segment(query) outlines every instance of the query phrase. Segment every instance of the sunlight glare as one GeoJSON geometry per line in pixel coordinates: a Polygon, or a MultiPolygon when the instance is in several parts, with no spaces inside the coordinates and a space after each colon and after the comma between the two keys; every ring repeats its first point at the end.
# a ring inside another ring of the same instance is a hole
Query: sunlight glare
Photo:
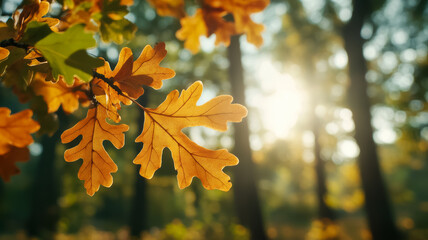
{"type": "Polygon", "coordinates": [[[263,96],[258,103],[258,106],[265,129],[273,134],[276,138],[280,138],[284,139],[288,137],[290,131],[297,122],[299,115],[302,111],[303,103],[302,105],[303,97],[302,90],[297,80],[288,74],[279,72],[271,61],[267,60],[261,62],[257,75],[263,92],[263,96]]]}

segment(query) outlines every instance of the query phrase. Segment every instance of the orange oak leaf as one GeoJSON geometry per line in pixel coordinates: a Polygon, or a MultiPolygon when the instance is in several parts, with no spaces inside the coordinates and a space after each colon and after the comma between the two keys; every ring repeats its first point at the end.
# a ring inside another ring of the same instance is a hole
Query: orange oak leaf
{"type": "Polygon", "coordinates": [[[236,29],[237,33],[245,33],[247,36],[247,41],[259,47],[263,43],[263,39],[261,33],[264,29],[264,25],[253,22],[249,15],[259,12],[265,9],[270,2],[269,0],[244,0],[246,1],[238,0],[204,0],[205,3],[214,8],[221,8],[232,14],[233,14],[236,29]]]}
{"type": "Polygon", "coordinates": [[[182,0],[148,0],[149,3],[155,8],[156,8],[157,13],[161,16],[172,16],[177,18],[181,18],[185,16],[184,5],[184,1],[182,0]]]}
{"type": "Polygon", "coordinates": [[[50,5],[49,1],[34,0],[29,4],[24,5],[22,12],[16,11],[13,15],[14,22],[16,31],[18,31],[17,38],[20,38],[25,30],[28,23],[34,20],[47,23],[52,30],[56,31],[55,27],[60,21],[55,18],[43,17],[48,13],[50,5]]]}
{"type": "Polygon", "coordinates": [[[101,74],[110,81],[110,84],[100,78],[95,78],[92,84],[94,93],[97,99],[107,110],[109,118],[116,122],[120,122],[120,117],[117,112],[120,108],[120,103],[127,105],[132,103],[130,99],[121,95],[112,85],[120,89],[120,92],[133,99],[138,99],[144,92],[143,85],[149,86],[155,89],[161,89],[163,82],[161,81],[174,77],[176,73],[171,69],[158,66],[167,54],[164,43],[159,43],[153,49],[149,44],[145,47],[138,58],[134,62],[132,51],[126,47],[121,50],[118,62],[113,72],[106,61],[104,66],[97,69],[97,73],[101,74]]]}
{"type": "Polygon", "coordinates": [[[40,126],[37,122],[31,119],[33,113],[32,110],[27,109],[17,113],[10,115],[11,112],[10,109],[4,107],[0,107],[0,156],[10,151],[13,146],[20,148],[25,147],[33,142],[33,138],[30,134],[35,132],[39,130],[40,126]]]}
{"type": "Polygon", "coordinates": [[[160,168],[163,148],[167,147],[171,150],[175,168],[178,172],[178,184],[180,188],[184,188],[190,185],[194,176],[198,177],[206,189],[217,189],[225,191],[229,190],[231,186],[230,177],[221,170],[226,166],[232,166],[237,164],[238,160],[235,156],[224,149],[214,151],[201,147],[189,139],[181,130],[186,127],[199,126],[205,126],[216,130],[223,131],[227,130],[227,122],[240,122],[247,114],[246,108],[238,104],[231,104],[233,98],[227,95],[219,96],[202,105],[198,106],[196,104],[200,97],[203,89],[202,83],[199,81],[191,85],[187,90],[183,90],[180,97],[177,90],[172,91],[167,97],[165,101],[156,109],[145,109],[145,121],[142,133],[137,137],[136,142],[144,142],[143,148],[134,160],[134,164],[141,164],[140,175],[149,179],[153,177],[155,171],[160,168]]]}
{"type": "Polygon", "coordinates": [[[62,78],[58,82],[54,83],[50,81],[46,81],[42,74],[37,73],[31,84],[31,86],[36,95],[42,96],[48,107],[48,113],[56,112],[61,104],[63,109],[65,113],[71,113],[78,109],[79,105],[79,101],[84,103],[90,101],[86,95],[83,91],[88,90],[89,86],[76,77],[74,83],[71,87],[67,85],[62,78]]]}
{"type": "Polygon", "coordinates": [[[230,43],[230,39],[232,35],[236,34],[234,23],[232,22],[225,21],[224,18],[227,13],[221,9],[217,8],[211,8],[207,6],[203,8],[203,14],[205,23],[208,29],[208,37],[212,34],[216,34],[216,40],[215,44],[218,45],[222,42],[227,47],[230,43]]]}
{"type": "Polygon", "coordinates": [[[14,175],[18,174],[20,171],[16,165],[14,164],[17,162],[24,162],[28,161],[30,157],[28,147],[20,148],[12,146],[11,146],[9,151],[2,155],[0,155],[0,177],[5,181],[9,181],[11,176],[14,175]]]}
{"type": "Polygon", "coordinates": [[[65,151],[64,157],[66,162],[73,162],[79,159],[83,159],[83,163],[78,173],[78,178],[85,181],[84,186],[87,190],[87,194],[91,196],[99,189],[100,185],[107,187],[111,186],[113,182],[112,173],[117,171],[117,167],[104,148],[103,144],[104,140],[108,140],[118,149],[123,147],[125,142],[124,133],[128,130],[128,126],[124,124],[118,125],[111,125],[106,122],[107,114],[103,106],[99,105],[89,109],[86,118],[80,121],[73,127],[63,132],[61,136],[62,143],[68,143],[72,141],[80,135],[82,135],[82,139],[78,145],[65,151]]]}
{"type": "Polygon", "coordinates": [[[0,47],[0,62],[1,62],[6,59],[9,55],[9,50],[5,48],[0,47]]]}

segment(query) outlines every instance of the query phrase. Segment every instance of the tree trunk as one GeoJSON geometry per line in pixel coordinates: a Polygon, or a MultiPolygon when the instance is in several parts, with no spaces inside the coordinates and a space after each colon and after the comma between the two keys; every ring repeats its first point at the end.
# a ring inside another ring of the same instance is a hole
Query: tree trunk
{"type": "Polygon", "coordinates": [[[358,160],[362,182],[362,186],[365,196],[365,207],[368,219],[368,223],[374,240],[382,240],[384,239],[393,240],[401,238],[395,225],[392,212],[385,185],[382,176],[377,153],[376,145],[373,139],[373,130],[371,125],[370,100],[367,94],[367,83],[365,77],[367,70],[366,62],[363,56],[363,40],[360,34],[364,19],[370,12],[366,10],[371,3],[367,1],[353,0],[354,7],[352,17],[345,27],[343,33],[344,35],[345,49],[348,55],[349,67],[350,83],[348,95],[349,99],[349,105],[353,114],[353,118],[355,123],[355,137],[360,149],[360,154],[358,160]]]}
{"type": "MultiPolygon", "coordinates": [[[[264,228],[256,184],[256,180],[249,139],[249,132],[247,118],[244,118],[243,122],[234,125],[234,139],[235,145],[234,150],[234,154],[239,158],[240,162],[234,169],[233,192],[234,190],[235,206],[240,223],[250,231],[251,239],[256,240],[262,240],[267,239],[264,228]]],[[[231,43],[228,49],[228,58],[230,63],[229,70],[229,78],[231,85],[232,94],[236,103],[245,104],[245,88],[241,58],[241,52],[239,40],[239,36],[232,36],[231,43]]]]}
{"type": "Polygon", "coordinates": [[[314,135],[314,147],[313,151],[314,155],[315,168],[317,192],[318,208],[318,218],[321,220],[335,220],[335,216],[333,211],[326,203],[325,198],[327,194],[327,190],[326,183],[327,182],[325,172],[325,165],[324,161],[321,157],[321,147],[319,141],[319,133],[320,123],[319,125],[320,119],[316,115],[316,96],[320,96],[315,91],[312,95],[311,117],[312,131],[314,135]]]}
{"type": "MultiPolygon", "coordinates": [[[[146,195],[147,187],[147,180],[139,174],[140,166],[135,165],[135,176],[134,191],[134,195],[132,199],[129,223],[130,228],[130,232],[132,239],[140,239],[140,235],[144,230],[148,230],[147,209],[148,200],[146,195]]],[[[138,133],[142,132],[144,123],[144,114],[141,110],[138,120],[138,124],[139,128],[138,133]]],[[[143,106],[147,105],[148,99],[148,95],[147,93],[140,97],[138,101],[143,106]]],[[[142,147],[141,142],[136,145],[136,152],[140,151],[142,147]]]]}
{"type": "MultiPolygon", "coordinates": [[[[60,186],[61,182],[57,173],[57,168],[55,167],[56,155],[56,146],[60,141],[60,136],[62,132],[60,127],[52,137],[45,135],[42,137],[41,144],[43,149],[37,164],[35,179],[33,183],[33,190],[31,204],[30,216],[27,223],[27,231],[30,237],[39,237],[43,239],[53,239],[57,229],[57,223],[59,219],[59,210],[58,199],[60,195],[60,186]]],[[[58,115],[62,128],[65,126],[66,116],[61,110],[58,115]]]]}

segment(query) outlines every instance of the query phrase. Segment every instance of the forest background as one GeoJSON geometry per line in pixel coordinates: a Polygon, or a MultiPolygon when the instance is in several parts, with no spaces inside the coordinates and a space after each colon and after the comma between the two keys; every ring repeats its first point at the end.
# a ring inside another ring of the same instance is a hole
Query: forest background
{"type": "MultiPolygon", "coordinates": [[[[204,189],[196,178],[189,187],[182,190],[178,188],[175,171],[169,151],[165,152],[162,167],[150,181],[138,175],[138,167],[130,163],[142,147],[132,142],[140,132],[141,110],[125,106],[120,112],[123,120],[131,129],[126,136],[126,145],[118,151],[109,144],[104,144],[121,171],[114,173],[114,184],[109,188],[102,187],[93,197],[88,196],[77,176],[80,163],[67,163],[63,160],[66,145],[60,143],[59,136],[35,135],[35,143],[30,145],[31,161],[17,164],[22,172],[7,182],[0,181],[0,239],[24,239],[28,236],[62,239],[127,239],[132,236],[144,239],[326,239],[382,239],[382,234],[393,234],[392,239],[428,239],[428,190],[425,183],[428,179],[428,115],[427,111],[428,89],[428,5],[426,0],[382,0],[373,1],[329,0],[321,1],[273,0],[263,11],[252,15],[253,21],[264,24],[263,45],[259,48],[247,42],[245,36],[234,37],[230,46],[215,46],[215,36],[201,38],[200,51],[195,54],[184,48],[183,42],[175,38],[181,22],[173,17],[160,16],[147,1],[135,1],[125,18],[137,26],[136,35],[120,44],[104,42],[97,36],[98,47],[89,51],[92,55],[105,58],[111,63],[116,63],[121,49],[126,46],[139,53],[147,44],[153,46],[158,42],[165,42],[168,53],[161,65],[177,72],[173,79],[166,80],[160,94],[152,94],[153,90],[147,88],[144,97],[145,106],[157,107],[172,89],[185,89],[197,80],[202,80],[205,88],[200,103],[222,94],[231,94],[235,100],[248,108],[249,114],[244,123],[232,123],[234,130],[222,133],[199,127],[185,129],[192,140],[205,147],[216,149],[228,148],[240,158],[240,165],[225,168],[225,172],[231,175],[233,188],[227,192],[204,189]],[[233,79],[239,77],[241,59],[244,85],[233,88],[233,79]]],[[[14,113],[29,107],[21,103],[11,90],[2,84],[0,90],[0,106],[10,108],[14,113]]],[[[84,117],[86,111],[81,109],[71,115],[59,113],[59,129],[65,130],[84,117]]],[[[1,2],[2,21],[8,19],[21,1],[7,0],[1,2]]],[[[191,16],[196,10],[196,4],[191,0],[185,11],[191,16]]],[[[50,14],[58,10],[53,3],[50,14]]]]}

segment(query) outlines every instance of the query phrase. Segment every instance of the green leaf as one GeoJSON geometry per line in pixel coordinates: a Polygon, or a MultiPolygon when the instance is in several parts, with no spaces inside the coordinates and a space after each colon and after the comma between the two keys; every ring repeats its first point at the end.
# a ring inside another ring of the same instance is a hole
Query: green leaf
{"type": "Polygon", "coordinates": [[[42,54],[49,63],[51,67],[54,78],[58,79],[59,75],[63,76],[65,81],[69,84],[73,83],[73,77],[75,76],[88,83],[92,78],[92,70],[104,64],[103,60],[92,57],[87,54],[86,49],[96,46],[96,42],[91,34],[84,31],[84,27],[81,25],[74,25],[62,33],[53,32],[39,41],[34,45],[42,54]]]}
{"type": "Polygon", "coordinates": [[[124,40],[129,40],[133,38],[137,28],[135,24],[124,18],[129,12],[127,6],[121,5],[121,0],[114,0],[112,1],[104,1],[104,4],[101,13],[93,16],[94,19],[100,22],[100,31],[102,40],[106,42],[113,41],[119,44],[123,43],[124,40]]]}
{"type": "Polygon", "coordinates": [[[27,83],[30,82],[31,76],[25,59],[23,59],[26,54],[25,50],[20,48],[12,47],[6,47],[9,51],[9,55],[7,59],[0,63],[0,76],[3,83],[7,86],[17,86],[21,89],[27,88],[27,83]]]}
{"type": "Polygon", "coordinates": [[[46,37],[53,32],[50,28],[47,23],[43,23],[35,21],[30,21],[32,22],[28,23],[22,38],[19,42],[27,44],[33,46],[37,43],[37,42],[46,37]]]}
{"type": "Polygon", "coordinates": [[[101,22],[100,29],[102,40],[106,42],[113,41],[119,44],[123,43],[124,40],[128,40],[132,39],[136,30],[136,25],[126,19],[114,20],[110,19],[102,18],[101,22]]]}
{"type": "Polygon", "coordinates": [[[13,27],[13,23],[10,22],[12,22],[10,19],[6,22],[8,23],[0,22],[0,41],[6,40],[14,37],[16,32],[14,28],[13,27]]]}

